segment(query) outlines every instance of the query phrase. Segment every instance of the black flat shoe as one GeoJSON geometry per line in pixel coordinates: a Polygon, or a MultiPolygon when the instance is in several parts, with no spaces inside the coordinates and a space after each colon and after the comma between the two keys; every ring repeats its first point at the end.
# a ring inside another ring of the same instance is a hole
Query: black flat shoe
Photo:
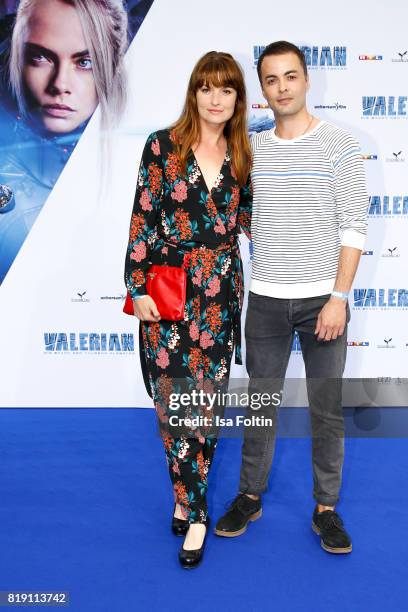
{"type": "MultiPolygon", "coordinates": [[[[201,562],[203,557],[207,533],[207,530],[203,542],[201,548],[192,550],[185,550],[183,546],[181,548],[179,552],[179,561],[182,566],[187,569],[194,568],[198,566],[201,562]]],[[[208,531],[210,520],[208,517],[205,524],[208,531]]]]}
{"type": "Polygon", "coordinates": [[[189,527],[189,523],[187,519],[181,519],[174,517],[174,512],[176,507],[176,503],[173,512],[172,522],[171,525],[171,529],[174,535],[179,536],[185,536],[187,532],[189,527]]]}

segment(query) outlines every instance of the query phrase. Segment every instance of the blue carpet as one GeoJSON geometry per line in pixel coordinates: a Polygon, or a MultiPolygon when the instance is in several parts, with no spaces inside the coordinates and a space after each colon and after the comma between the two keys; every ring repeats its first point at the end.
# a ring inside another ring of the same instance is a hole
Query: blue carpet
{"type": "MultiPolygon", "coordinates": [[[[254,610],[347,612],[406,611],[408,607],[407,566],[408,444],[406,439],[347,439],[342,498],[338,507],[353,538],[354,553],[347,556],[334,556],[324,552],[310,526],[313,505],[309,440],[279,438],[268,492],[264,497],[264,517],[251,525],[243,537],[223,540],[210,533],[203,565],[192,572],[179,568],[176,554],[183,540],[173,537],[169,530],[172,497],[161,440],[156,435],[154,411],[117,409],[107,410],[32,409],[28,410],[0,410],[1,461],[0,474],[0,543],[1,549],[0,590],[70,591],[71,603],[68,609],[77,612],[116,612],[172,610],[254,610]]],[[[240,460],[240,440],[220,440],[211,476],[209,503],[213,519],[219,516],[236,492],[240,460]]]]}

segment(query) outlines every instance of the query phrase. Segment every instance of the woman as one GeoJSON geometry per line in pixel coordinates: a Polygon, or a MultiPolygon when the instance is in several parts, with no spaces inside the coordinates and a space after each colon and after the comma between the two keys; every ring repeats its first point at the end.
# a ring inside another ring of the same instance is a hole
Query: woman
{"type": "MultiPolygon", "coordinates": [[[[201,426],[192,434],[175,437],[165,426],[170,416],[169,397],[181,386],[209,391],[224,388],[228,380],[234,343],[237,363],[241,363],[240,350],[240,317],[243,295],[242,267],[236,235],[240,228],[249,234],[251,203],[249,177],[251,154],[246,122],[246,94],[242,71],[231,55],[212,51],[199,60],[190,77],[184,109],[180,118],[171,128],[151,134],[147,140],[142,157],[133,209],[125,270],[125,281],[133,301],[135,314],[141,321],[141,360],[147,389],[153,398],[160,422],[176,502],[172,526],[174,534],[187,535],[178,556],[183,567],[194,567],[201,561],[208,522],[206,498],[207,478],[216,445],[216,436],[201,426]],[[146,291],[146,273],[151,263],[184,266],[187,272],[187,296],[184,321],[162,321],[156,305],[146,291]]],[[[190,405],[186,412],[191,415],[190,405]]]]}
{"type": "Polygon", "coordinates": [[[127,45],[127,13],[121,0],[42,0],[20,0],[12,36],[10,60],[10,83],[21,113],[35,115],[45,130],[55,133],[67,133],[76,129],[92,115],[99,102],[101,110],[102,127],[106,128],[119,118],[124,107],[126,98],[125,76],[123,60],[127,45]]]}
{"type": "Polygon", "coordinates": [[[101,111],[101,125],[104,135],[102,165],[107,167],[108,139],[109,130],[119,118],[126,102],[126,87],[124,65],[124,56],[127,45],[127,13],[121,0],[20,0],[11,37],[11,44],[3,46],[5,50],[0,56],[0,63],[6,62],[8,70],[3,72],[0,65],[0,108],[2,115],[0,143],[3,152],[0,161],[0,186],[13,192],[15,206],[0,209],[0,285],[42,208],[44,203],[71,154],[98,103],[101,111]],[[9,85],[14,96],[8,94],[9,85]]]}

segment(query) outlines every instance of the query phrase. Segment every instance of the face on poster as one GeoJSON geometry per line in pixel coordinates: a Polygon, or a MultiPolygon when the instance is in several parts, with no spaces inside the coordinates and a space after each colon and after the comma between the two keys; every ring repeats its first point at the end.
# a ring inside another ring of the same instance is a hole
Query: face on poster
{"type": "Polygon", "coordinates": [[[48,196],[92,115],[99,104],[102,127],[113,125],[120,117],[126,101],[126,80],[123,62],[128,43],[132,39],[154,0],[135,0],[125,3],[121,0],[112,0],[102,3],[96,0],[21,0],[2,3],[0,15],[0,145],[2,152],[0,163],[0,283],[2,282],[38,216],[48,196]],[[103,44],[104,54],[99,52],[103,44]]]}
{"type": "Polygon", "coordinates": [[[31,13],[28,25],[27,39],[24,43],[24,56],[22,76],[32,111],[38,115],[38,119],[44,129],[57,134],[70,132],[76,129],[93,114],[98,100],[91,58],[86,42],[80,19],[75,7],[58,0],[44,0],[35,5],[31,13]]]}

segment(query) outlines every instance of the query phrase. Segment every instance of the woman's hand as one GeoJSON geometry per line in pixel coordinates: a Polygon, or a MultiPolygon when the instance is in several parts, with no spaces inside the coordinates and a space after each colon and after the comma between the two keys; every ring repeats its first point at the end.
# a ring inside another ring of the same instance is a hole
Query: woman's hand
{"type": "Polygon", "coordinates": [[[160,314],[154,301],[148,294],[138,299],[133,300],[134,313],[136,317],[140,320],[145,321],[159,321],[161,318],[160,314]]]}

